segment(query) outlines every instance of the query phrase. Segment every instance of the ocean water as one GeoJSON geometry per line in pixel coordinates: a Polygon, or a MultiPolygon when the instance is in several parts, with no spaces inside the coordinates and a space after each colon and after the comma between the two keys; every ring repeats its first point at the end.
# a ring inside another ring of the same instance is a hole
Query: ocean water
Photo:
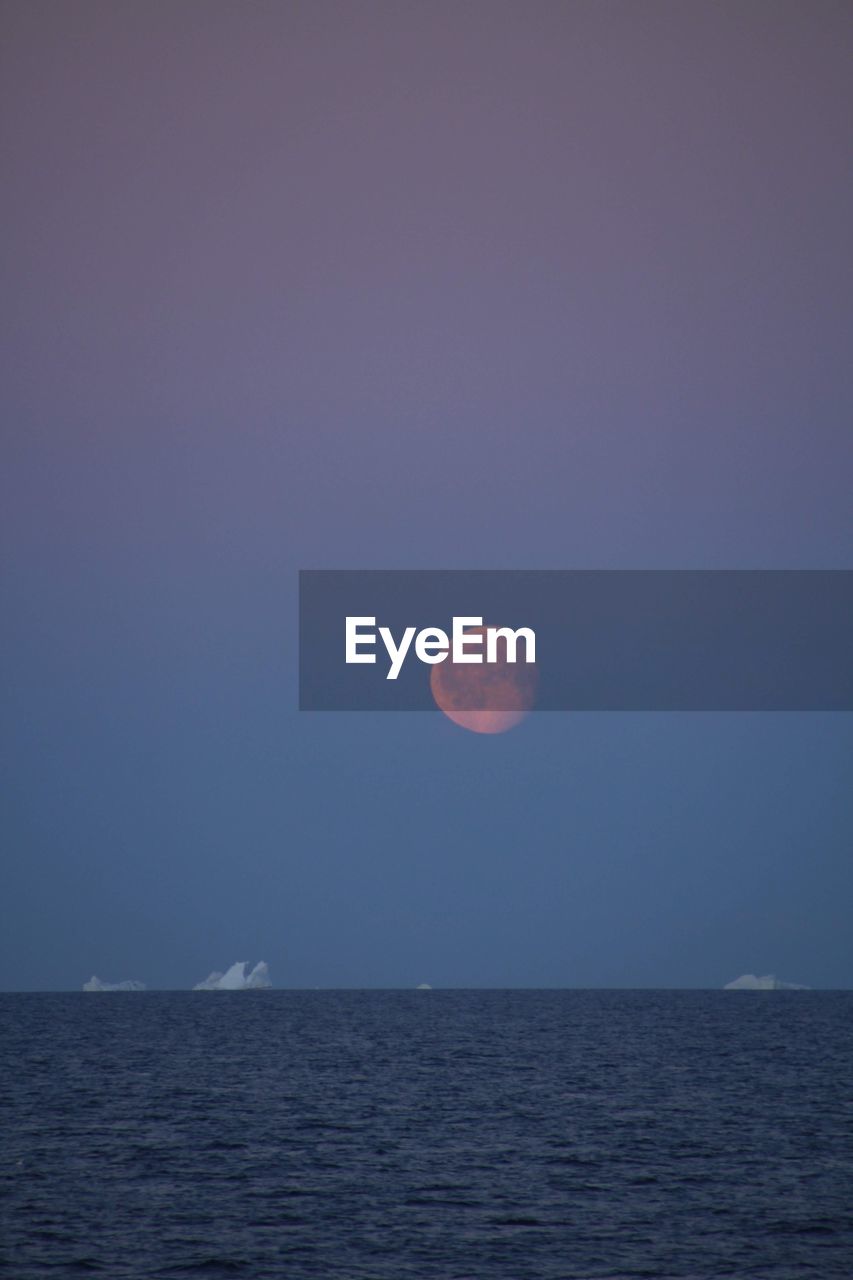
{"type": "Polygon", "coordinates": [[[739,1277],[749,1280],[853,1277],[853,992],[522,991],[258,992],[0,995],[0,1275],[16,1280],[101,1275],[111,1280],[198,1277],[484,1280],[625,1280],[629,1277],[739,1277]]]}

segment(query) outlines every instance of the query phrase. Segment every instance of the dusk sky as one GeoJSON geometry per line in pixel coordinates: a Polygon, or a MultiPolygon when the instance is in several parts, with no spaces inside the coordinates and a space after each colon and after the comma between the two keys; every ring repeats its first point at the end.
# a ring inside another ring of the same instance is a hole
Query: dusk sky
{"type": "Polygon", "coordinates": [[[2,3],[0,130],[2,146],[2,862],[0,866],[0,987],[77,990],[90,975],[184,989],[236,960],[267,960],[275,986],[720,986],[746,971],[818,986],[853,987],[853,718],[848,714],[535,714],[504,735],[468,734],[439,713],[300,713],[297,709],[297,575],[300,568],[853,568],[853,79],[853,7],[842,0],[427,1],[17,0],[2,3]]]}

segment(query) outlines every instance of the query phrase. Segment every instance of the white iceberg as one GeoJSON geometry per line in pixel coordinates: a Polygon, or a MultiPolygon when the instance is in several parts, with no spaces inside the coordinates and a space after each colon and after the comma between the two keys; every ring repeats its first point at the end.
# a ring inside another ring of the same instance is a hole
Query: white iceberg
{"type": "Polygon", "coordinates": [[[778,979],[772,974],[758,977],[754,974],[744,974],[724,986],[723,990],[809,990],[808,986],[784,982],[778,979]]]}
{"type": "Polygon", "coordinates": [[[136,980],[127,980],[116,983],[109,983],[101,980],[94,974],[91,979],[83,984],[83,991],[89,992],[140,991],[146,990],[146,984],[136,980]]]}
{"type": "Polygon", "coordinates": [[[247,961],[234,963],[225,973],[214,971],[203,981],[195,985],[194,991],[265,989],[271,987],[267,963],[261,961],[246,975],[247,961]]]}
{"type": "Polygon", "coordinates": [[[415,990],[432,990],[431,984],[426,983],[419,983],[415,990]]]}

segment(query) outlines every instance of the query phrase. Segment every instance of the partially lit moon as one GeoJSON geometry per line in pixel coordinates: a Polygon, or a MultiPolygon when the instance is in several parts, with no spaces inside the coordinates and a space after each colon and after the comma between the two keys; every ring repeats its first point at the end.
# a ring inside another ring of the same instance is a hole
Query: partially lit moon
{"type": "MultiPolygon", "coordinates": [[[[482,734],[502,733],[518,724],[532,709],[535,698],[537,675],[535,664],[527,664],[523,659],[525,646],[520,642],[517,656],[519,660],[512,664],[507,662],[505,641],[498,639],[498,663],[464,664],[454,663],[449,655],[445,660],[432,666],[430,676],[431,692],[438,707],[454,722],[464,728],[482,734]]],[[[486,627],[474,627],[467,629],[467,635],[485,634],[486,627]]],[[[485,657],[485,640],[482,649],[485,657]]]]}

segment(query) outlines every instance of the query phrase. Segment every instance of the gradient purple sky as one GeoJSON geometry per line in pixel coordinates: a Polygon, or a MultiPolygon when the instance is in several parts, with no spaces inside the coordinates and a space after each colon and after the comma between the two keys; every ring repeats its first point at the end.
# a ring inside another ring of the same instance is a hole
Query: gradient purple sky
{"type": "Polygon", "coordinates": [[[296,713],[296,571],[301,567],[853,567],[853,146],[853,7],[827,0],[765,2],[385,3],[18,0],[2,5],[3,590],[4,792],[0,985],[77,988],[91,973],[181,988],[238,958],[268,959],[277,985],[719,985],[748,968],[815,985],[853,985],[850,716],[540,716],[488,743],[434,716],[309,716],[296,713]]]}

